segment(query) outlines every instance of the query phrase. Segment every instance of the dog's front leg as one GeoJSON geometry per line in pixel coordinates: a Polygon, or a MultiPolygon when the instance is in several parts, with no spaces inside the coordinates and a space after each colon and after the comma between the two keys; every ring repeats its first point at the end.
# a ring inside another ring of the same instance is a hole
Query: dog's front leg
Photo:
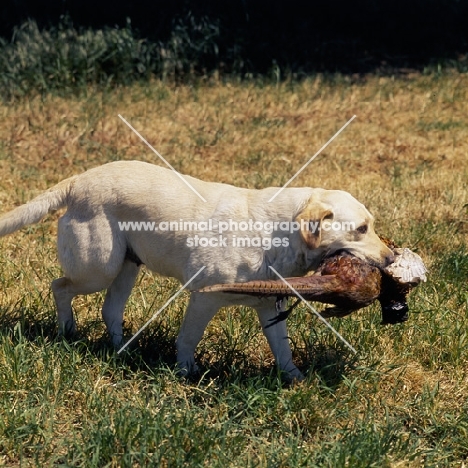
{"type": "Polygon", "coordinates": [[[274,320],[277,315],[275,304],[275,299],[265,300],[264,304],[256,307],[257,313],[263,330],[276,361],[276,364],[283,373],[285,380],[290,381],[300,381],[304,379],[303,375],[293,363],[292,354],[287,333],[286,320],[280,321],[275,323],[274,320]]]}
{"type": "Polygon", "coordinates": [[[198,368],[195,362],[194,354],[196,347],[200,341],[208,324],[220,307],[220,303],[218,294],[207,294],[192,292],[186,313],[176,342],[177,352],[177,362],[180,375],[185,376],[198,372],[198,368]]]}

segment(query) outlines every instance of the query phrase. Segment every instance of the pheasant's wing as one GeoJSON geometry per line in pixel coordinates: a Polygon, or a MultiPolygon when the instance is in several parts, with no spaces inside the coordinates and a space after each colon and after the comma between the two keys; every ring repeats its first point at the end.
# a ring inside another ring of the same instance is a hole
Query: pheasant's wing
{"type": "Polygon", "coordinates": [[[427,270],[420,256],[407,248],[402,249],[398,248],[394,249],[395,257],[395,261],[383,270],[398,282],[404,284],[410,283],[414,284],[418,284],[427,280],[426,276],[427,270]]]}
{"type": "Polygon", "coordinates": [[[354,308],[351,308],[347,309],[336,306],[331,306],[333,307],[326,307],[322,312],[321,310],[320,315],[324,318],[341,318],[345,317],[349,315],[356,310],[358,309],[354,308]]]}

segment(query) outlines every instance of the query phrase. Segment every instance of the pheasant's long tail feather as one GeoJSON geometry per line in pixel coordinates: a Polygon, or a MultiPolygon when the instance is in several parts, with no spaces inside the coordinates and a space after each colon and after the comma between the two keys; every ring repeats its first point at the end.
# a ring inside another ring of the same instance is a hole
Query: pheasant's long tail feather
{"type": "Polygon", "coordinates": [[[314,298],[333,291],[337,287],[336,275],[324,275],[326,276],[313,275],[313,276],[293,278],[286,278],[287,284],[281,280],[259,280],[242,283],[218,284],[206,287],[200,290],[200,292],[219,292],[254,295],[265,297],[271,297],[278,296],[289,297],[296,296],[296,292],[308,300],[314,300],[314,298]]]}

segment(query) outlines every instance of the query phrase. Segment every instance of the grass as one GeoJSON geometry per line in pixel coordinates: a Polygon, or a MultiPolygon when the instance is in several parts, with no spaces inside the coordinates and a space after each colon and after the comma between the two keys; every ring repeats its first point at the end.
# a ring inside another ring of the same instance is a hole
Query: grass
{"type": "MultiPolygon", "coordinates": [[[[285,83],[216,81],[180,86],[154,81],[99,91],[91,86],[79,96],[33,95],[0,106],[0,213],[25,202],[63,178],[114,159],[136,159],[161,163],[116,116],[120,113],[180,171],[206,180],[219,181],[252,188],[283,184],[355,113],[357,118],[292,184],[296,186],[318,186],[348,190],[375,213],[378,231],[419,252],[430,269],[429,280],[410,296],[410,321],[391,327],[381,327],[378,307],[372,306],[345,319],[333,319],[333,325],[359,352],[355,357],[302,306],[288,321],[296,361],[307,376],[305,383],[287,388],[281,382],[253,311],[243,307],[222,310],[212,322],[197,350],[204,376],[194,381],[181,381],[174,373],[174,343],[188,297],[184,292],[142,335],[137,345],[124,358],[113,354],[100,316],[103,294],[79,298],[74,302],[80,336],[69,342],[57,338],[50,282],[60,275],[53,244],[59,213],[0,241],[0,463],[4,466],[47,466],[126,467],[144,466],[359,467],[461,467],[468,462],[468,364],[466,354],[468,323],[468,211],[468,122],[467,75],[447,73],[388,78],[368,77],[359,80],[319,77],[285,83]]],[[[128,334],[136,331],[179,286],[177,282],[143,271],[129,301],[125,318],[128,334]]]]}

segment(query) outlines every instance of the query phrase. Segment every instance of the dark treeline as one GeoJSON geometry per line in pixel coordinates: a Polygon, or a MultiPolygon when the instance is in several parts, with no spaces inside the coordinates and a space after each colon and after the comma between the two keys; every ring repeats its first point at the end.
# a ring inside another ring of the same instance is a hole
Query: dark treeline
{"type": "Polygon", "coordinates": [[[293,72],[336,71],[351,73],[373,71],[380,68],[419,68],[442,61],[452,60],[467,64],[463,56],[468,50],[468,0],[312,0],[308,1],[290,0],[231,0],[227,2],[218,0],[187,1],[181,0],[147,0],[119,2],[114,0],[4,0],[0,9],[0,35],[7,40],[11,39],[14,28],[29,18],[35,20],[42,29],[56,25],[64,14],[75,28],[125,27],[130,19],[132,28],[139,37],[162,43],[167,42],[178,28],[195,43],[203,43],[201,36],[207,36],[213,47],[212,54],[205,53],[198,64],[202,70],[220,68],[228,71],[270,72],[276,68],[293,72]]]}

